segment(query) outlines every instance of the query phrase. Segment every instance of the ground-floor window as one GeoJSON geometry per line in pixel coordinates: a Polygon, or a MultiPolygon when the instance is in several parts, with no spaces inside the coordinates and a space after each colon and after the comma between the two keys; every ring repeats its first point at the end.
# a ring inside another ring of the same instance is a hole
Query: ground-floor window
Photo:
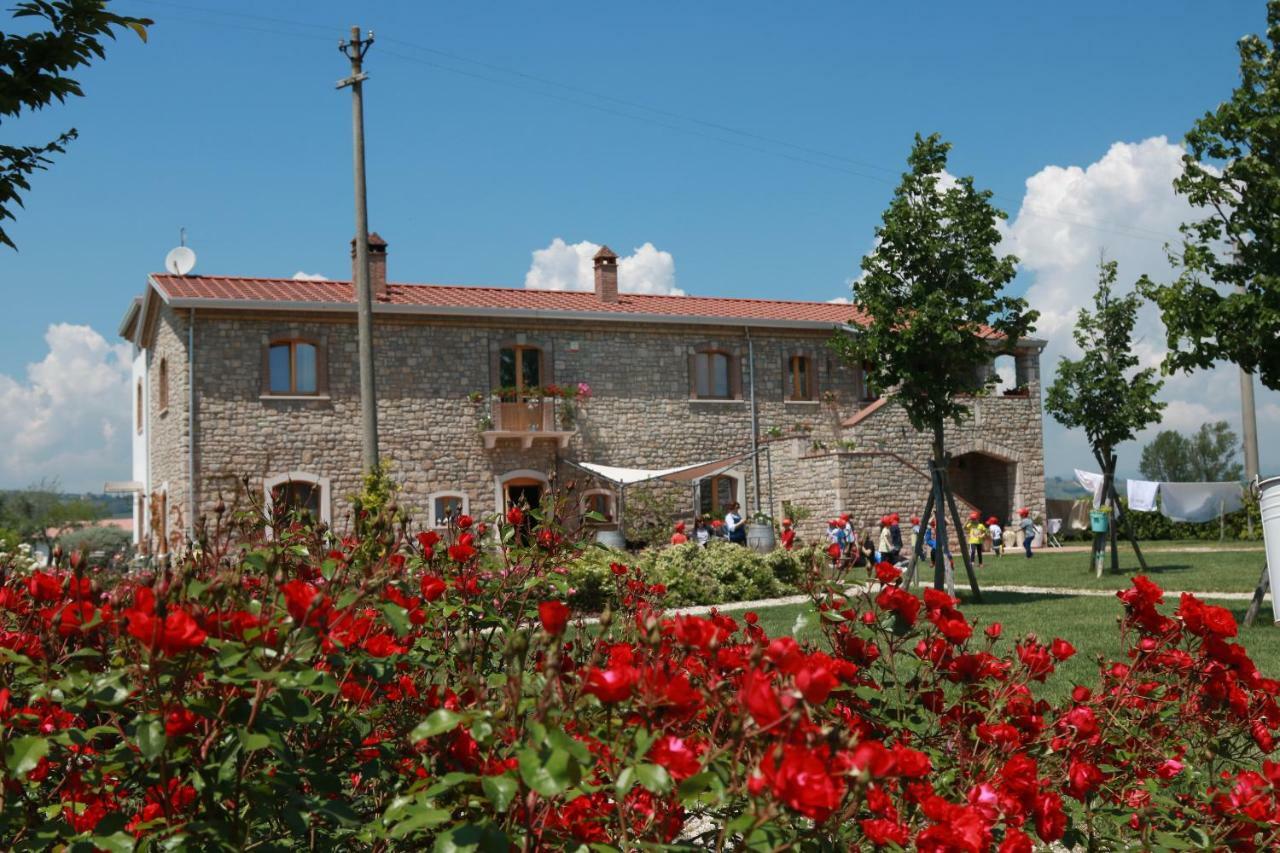
{"type": "MultiPolygon", "coordinates": [[[[585,493],[583,497],[583,516],[593,513],[598,515],[607,523],[614,522],[614,496],[610,491],[598,490],[585,493]]],[[[590,519],[589,522],[601,523],[595,519],[590,519]]]]}
{"type": "Polygon", "coordinates": [[[455,522],[461,516],[469,513],[469,501],[465,494],[458,492],[439,492],[431,495],[429,499],[432,515],[432,523],[437,527],[444,528],[455,522]]]}
{"type": "Polygon", "coordinates": [[[269,517],[273,520],[300,520],[304,516],[313,522],[330,523],[330,489],[329,478],[303,472],[290,472],[269,477],[264,481],[265,503],[269,517]]]}
{"type": "Polygon", "coordinates": [[[699,486],[700,514],[716,517],[723,515],[730,504],[739,502],[738,489],[738,479],[729,475],[723,474],[701,480],[699,486]]]}

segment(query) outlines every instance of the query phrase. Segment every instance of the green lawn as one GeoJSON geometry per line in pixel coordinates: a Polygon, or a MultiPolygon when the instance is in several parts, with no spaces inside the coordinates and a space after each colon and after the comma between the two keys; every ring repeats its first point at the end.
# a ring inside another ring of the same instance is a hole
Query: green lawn
{"type": "MultiPolygon", "coordinates": [[[[1102,578],[1096,578],[1092,570],[1089,552],[1062,553],[1051,549],[1037,551],[1030,561],[1019,551],[1012,551],[999,558],[985,554],[986,565],[979,571],[979,584],[1018,585],[1059,588],[1120,589],[1130,586],[1129,577],[1141,571],[1131,545],[1123,542],[1120,552],[1121,574],[1111,574],[1108,554],[1102,578]]],[[[1148,565],[1148,575],[1164,588],[1189,591],[1250,592],[1254,590],[1265,558],[1262,550],[1209,552],[1179,552],[1165,550],[1167,543],[1159,543],[1144,551],[1148,565]]],[[[957,588],[967,585],[962,564],[957,558],[957,588]]],[[[1207,547],[1213,543],[1195,543],[1195,547],[1207,547]]]]}
{"type": "MultiPolygon", "coordinates": [[[[1060,667],[1058,675],[1052,677],[1043,697],[1052,701],[1065,697],[1074,684],[1097,685],[1098,655],[1110,660],[1122,659],[1117,621],[1121,613],[1121,603],[1110,597],[1089,597],[1042,593],[1032,594],[987,592],[981,604],[966,602],[960,607],[968,617],[980,622],[980,628],[994,622],[1003,624],[1003,648],[1011,649],[1013,641],[1031,632],[1046,641],[1056,637],[1067,639],[1077,648],[1077,654],[1060,667]]],[[[1280,677],[1280,627],[1272,627],[1269,601],[1254,628],[1242,629],[1238,640],[1243,643],[1262,671],[1273,677],[1280,677]]],[[[810,624],[801,631],[801,639],[817,640],[819,636],[812,606],[806,603],[758,610],[762,626],[772,635],[791,634],[799,616],[806,615],[810,624]]],[[[1233,612],[1238,622],[1242,620],[1248,601],[1215,601],[1233,612]]],[[[1167,598],[1164,612],[1170,612],[1177,602],[1167,598]]]]}

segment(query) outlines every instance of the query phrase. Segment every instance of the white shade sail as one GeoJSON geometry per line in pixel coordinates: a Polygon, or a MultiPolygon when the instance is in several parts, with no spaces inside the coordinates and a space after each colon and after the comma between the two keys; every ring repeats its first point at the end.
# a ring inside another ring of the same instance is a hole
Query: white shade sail
{"type": "Polygon", "coordinates": [[[620,486],[626,486],[654,480],[661,480],[674,483],[689,483],[719,474],[733,467],[749,456],[751,453],[741,453],[725,458],[666,469],[644,469],[609,466],[592,463],[567,462],[571,465],[600,478],[620,486]]]}

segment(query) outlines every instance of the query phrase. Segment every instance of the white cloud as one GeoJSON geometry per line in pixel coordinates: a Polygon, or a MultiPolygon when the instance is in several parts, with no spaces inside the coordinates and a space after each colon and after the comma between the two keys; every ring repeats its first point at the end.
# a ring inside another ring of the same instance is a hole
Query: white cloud
{"type": "Polygon", "coordinates": [[[107,479],[123,479],[129,472],[130,348],[125,344],[111,344],[92,328],[80,325],[51,324],[44,335],[49,351],[41,361],[28,365],[24,380],[0,373],[0,431],[7,439],[0,447],[0,483],[10,487],[22,487],[47,478],[56,478],[68,490],[100,490],[107,479]]]}
{"type": "MultiPolygon", "coordinates": [[[[525,277],[525,287],[531,289],[590,291],[594,289],[593,257],[602,246],[586,241],[569,244],[557,236],[546,248],[533,250],[531,265],[525,277]]],[[[685,295],[684,291],[675,286],[675,268],[673,256],[647,242],[634,250],[631,255],[619,258],[618,266],[619,290],[623,292],[662,295],[685,295]]]]}
{"type": "Polygon", "coordinates": [[[291,278],[294,280],[313,281],[326,281],[330,280],[326,276],[319,274],[309,273],[299,270],[293,274],[291,278]]]}
{"type": "MultiPolygon", "coordinates": [[[[1179,223],[1198,216],[1172,189],[1172,181],[1181,169],[1182,148],[1161,136],[1134,143],[1117,142],[1097,161],[1086,166],[1047,166],[1026,181],[1026,192],[1017,215],[1008,222],[1003,250],[1019,255],[1022,275],[1032,278],[1026,295],[1032,307],[1042,312],[1036,334],[1050,341],[1042,361],[1045,386],[1052,380],[1059,357],[1079,355],[1071,335],[1079,308],[1092,306],[1100,256],[1118,262],[1118,290],[1126,293],[1143,273],[1160,282],[1173,278],[1163,245],[1177,241],[1179,223]]],[[[1163,421],[1119,451],[1121,470],[1136,472],[1140,446],[1160,429],[1192,430],[1205,421],[1226,420],[1240,434],[1239,382],[1236,367],[1224,364],[1209,371],[1168,377],[1161,398],[1169,402],[1163,421]]],[[[1050,475],[1076,466],[1095,465],[1082,433],[1066,431],[1046,415],[1046,469],[1050,475]]],[[[1158,366],[1166,351],[1163,327],[1153,306],[1145,306],[1136,325],[1134,350],[1144,366],[1158,366]]],[[[1260,436],[1280,429],[1280,395],[1257,387],[1260,436]]],[[[1262,445],[1263,471],[1280,466],[1280,456],[1262,445]]]]}

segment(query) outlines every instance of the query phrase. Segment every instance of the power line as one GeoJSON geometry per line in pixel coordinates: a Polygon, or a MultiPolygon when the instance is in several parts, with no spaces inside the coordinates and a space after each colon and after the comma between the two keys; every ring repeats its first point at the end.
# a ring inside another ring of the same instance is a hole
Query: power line
{"type": "MultiPolygon", "coordinates": [[[[516,78],[509,80],[394,51],[381,51],[382,55],[463,77],[534,94],[540,97],[743,149],[892,186],[902,171],[704,119],[652,106],[508,67],[478,60],[408,41],[383,36],[384,41],[516,78]],[[572,97],[536,88],[520,81],[563,90],[582,97],[572,97]],[[801,156],[765,146],[786,148],[810,156],[801,156]],[[652,114],[639,116],[620,107],[652,114]],[[608,102],[596,103],[583,97],[608,102]],[[870,174],[865,170],[870,170],[884,174],[870,174]],[[684,122],[692,127],[672,122],[684,122]]],[[[217,21],[202,22],[250,31],[278,34],[311,40],[330,41],[322,32],[332,33],[341,29],[326,25],[162,0],[140,0],[144,2],[220,17],[230,17],[316,31],[309,33],[217,21]]],[[[1019,204],[1017,213],[1121,237],[1163,244],[1180,240],[1179,236],[1128,224],[1073,217],[1059,212],[1047,213],[1031,205],[993,193],[993,197],[1002,203],[1019,204]]]]}

